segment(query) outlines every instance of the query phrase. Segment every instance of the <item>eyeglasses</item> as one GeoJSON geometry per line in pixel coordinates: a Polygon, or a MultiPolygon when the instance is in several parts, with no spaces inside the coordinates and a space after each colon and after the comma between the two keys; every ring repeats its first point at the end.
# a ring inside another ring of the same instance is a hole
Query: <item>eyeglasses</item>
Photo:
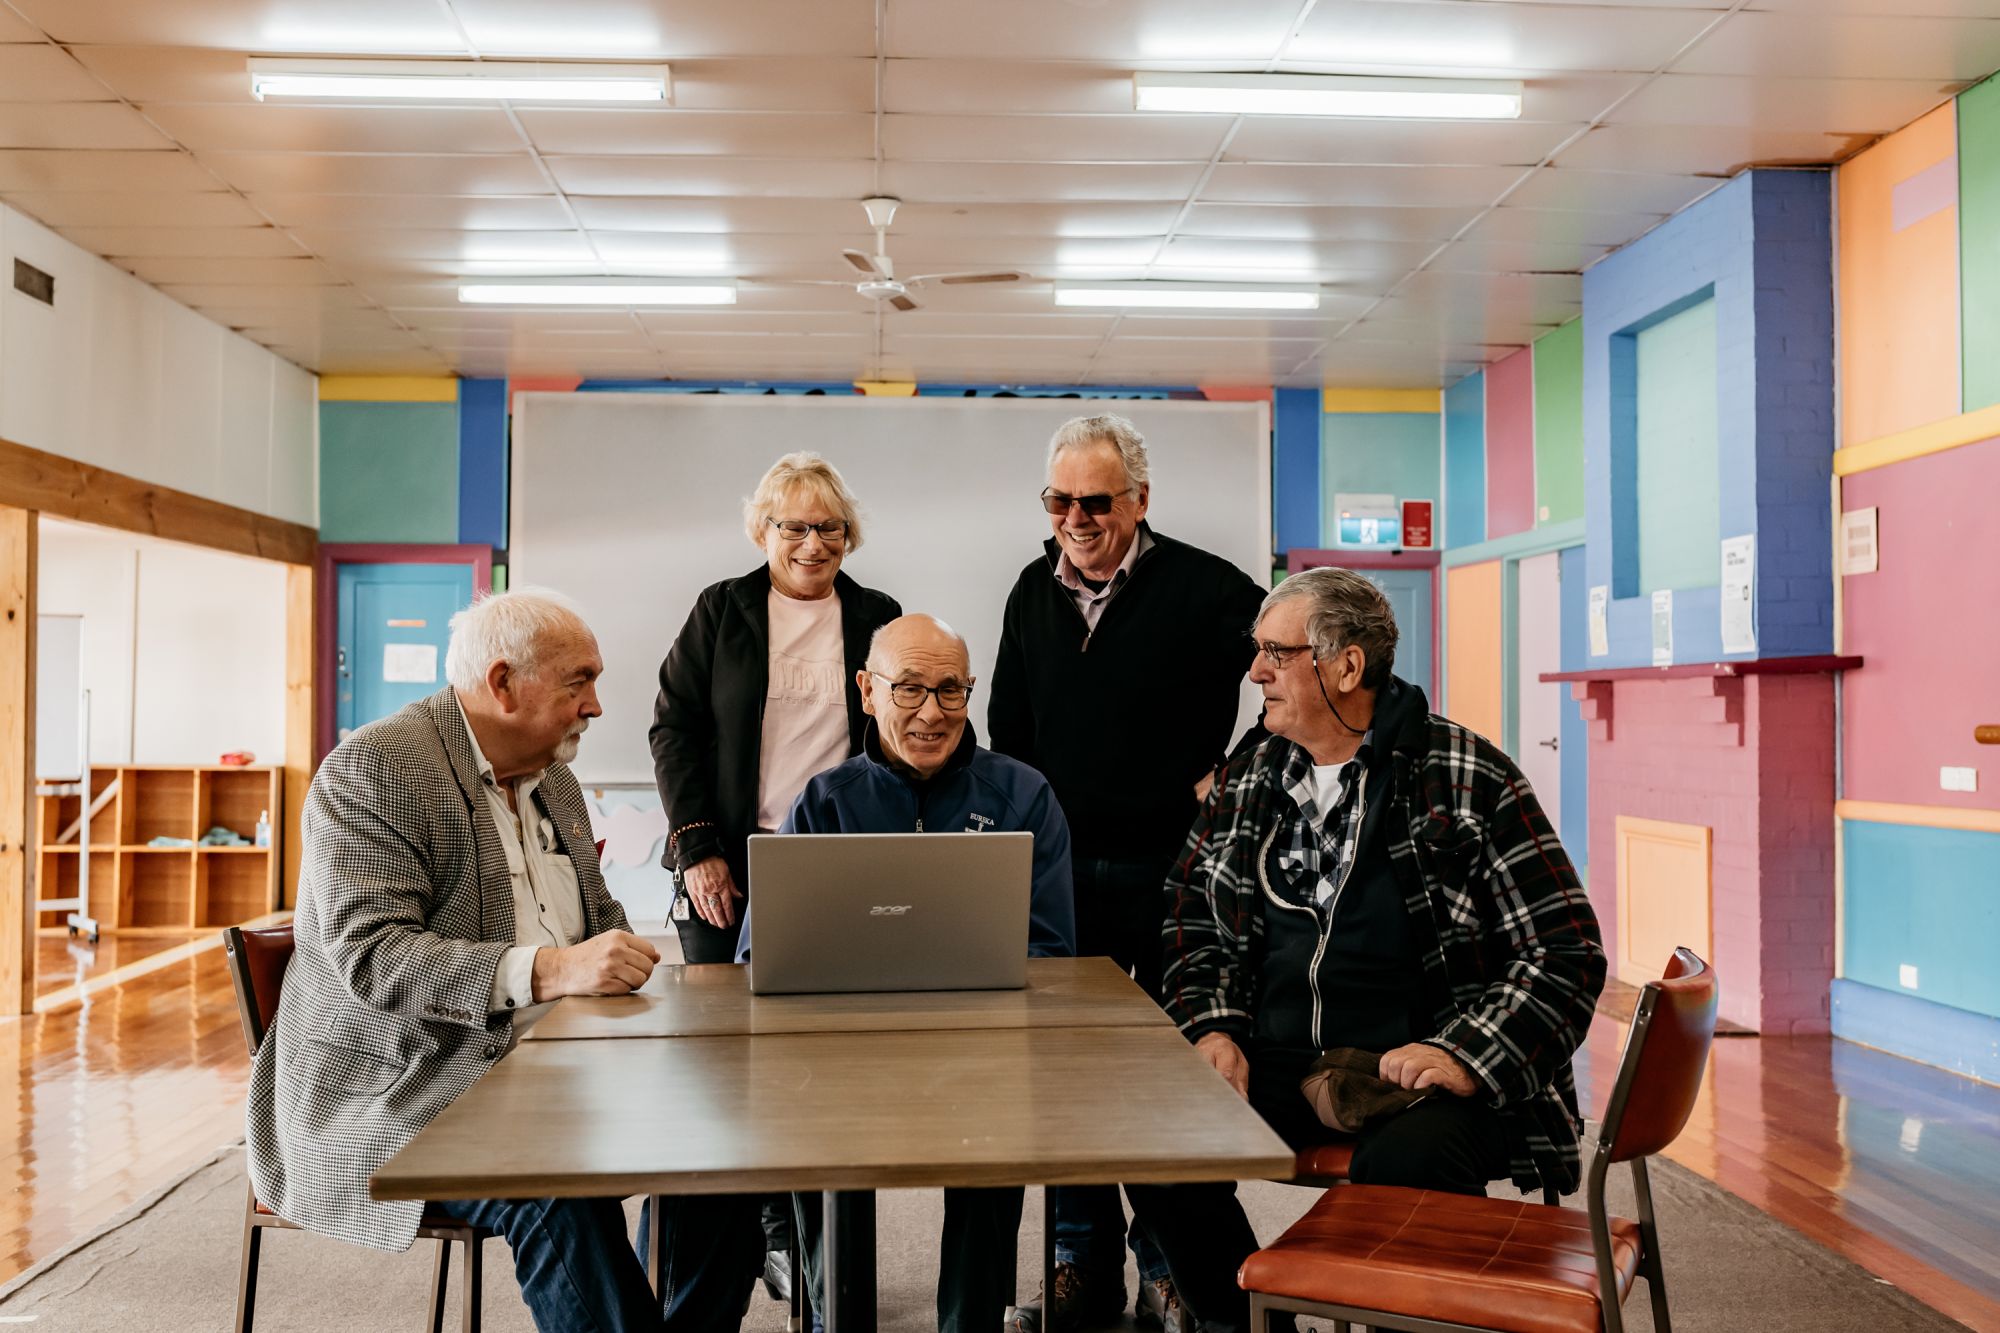
{"type": "Polygon", "coordinates": [[[953,682],[931,687],[912,682],[893,681],[882,673],[870,671],[870,675],[887,683],[890,696],[899,707],[912,710],[921,707],[927,696],[935,696],[940,708],[948,712],[960,712],[967,707],[973,686],[953,682]]]}
{"type": "Polygon", "coordinates": [[[1302,652],[1308,651],[1313,645],[1307,644],[1285,644],[1272,641],[1252,641],[1256,652],[1264,657],[1274,669],[1281,669],[1302,652]]]}
{"type": "Polygon", "coordinates": [[[1065,516],[1072,506],[1080,506],[1088,516],[1100,517],[1110,512],[1118,499],[1130,494],[1129,491],[1116,494],[1097,494],[1082,496],[1069,496],[1056,491],[1052,488],[1045,488],[1039,497],[1046,512],[1055,516],[1065,516]]]}
{"type": "Polygon", "coordinates": [[[802,541],[809,532],[817,532],[826,543],[835,544],[844,542],[850,525],[845,520],[829,520],[816,524],[809,524],[799,520],[787,520],[767,519],[767,523],[777,528],[783,540],[794,542],[802,541]]]}

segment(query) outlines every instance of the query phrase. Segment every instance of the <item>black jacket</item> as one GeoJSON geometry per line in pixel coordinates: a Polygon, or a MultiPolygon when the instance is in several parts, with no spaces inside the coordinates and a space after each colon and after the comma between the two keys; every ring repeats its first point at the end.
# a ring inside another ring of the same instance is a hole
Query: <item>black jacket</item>
{"type": "MultiPolygon", "coordinates": [[[[688,830],[671,844],[662,864],[682,870],[718,854],[726,857],[740,877],[747,837],[756,831],[762,719],[768,684],[769,652],[768,599],[771,588],[769,569],[763,566],[746,575],[709,586],[700,595],[660,668],[660,688],[649,736],[661,800],[673,828],[688,830]]],[[[874,630],[903,614],[897,601],[838,573],[833,588],[840,602],[851,755],[860,752],[866,719],[853,675],[863,667],[874,630]]]]}
{"type": "Polygon", "coordinates": [[[1060,554],[1055,539],[1023,570],[1008,598],[990,695],[988,732],[992,748],[1041,770],[1064,806],[1077,855],[1169,860],[1177,853],[1196,812],[1193,786],[1222,762],[1229,750],[1241,685],[1253,656],[1251,629],[1266,591],[1227,560],[1147,529],[1153,543],[1103,610],[1094,633],[1054,573],[1060,554]]]}

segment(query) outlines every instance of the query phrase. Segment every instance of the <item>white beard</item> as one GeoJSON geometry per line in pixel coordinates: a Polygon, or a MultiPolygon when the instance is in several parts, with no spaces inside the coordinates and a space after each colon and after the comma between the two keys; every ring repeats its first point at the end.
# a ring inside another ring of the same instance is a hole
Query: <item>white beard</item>
{"type": "Polygon", "coordinates": [[[554,755],[555,762],[567,765],[573,763],[578,754],[583,733],[580,731],[567,737],[558,747],[554,755]]]}

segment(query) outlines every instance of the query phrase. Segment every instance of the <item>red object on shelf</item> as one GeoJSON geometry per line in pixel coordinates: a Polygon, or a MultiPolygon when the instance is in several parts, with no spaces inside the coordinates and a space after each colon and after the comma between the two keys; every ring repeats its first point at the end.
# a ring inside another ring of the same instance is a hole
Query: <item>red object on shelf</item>
{"type": "Polygon", "coordinates": [[[247,766],[254,763],[255,757],[254,752],[244,751],[234,751],[221,754],[218,760],[219,764],[229,766],[247,766]]]}
{"type": "Polygon", "coordinates": [[[1401,502],[1402,518],[1401,525],[1402,547],[1424,549],[1433,547],[1433,502],[1429,500],[1405,500],[1401,502]]]}

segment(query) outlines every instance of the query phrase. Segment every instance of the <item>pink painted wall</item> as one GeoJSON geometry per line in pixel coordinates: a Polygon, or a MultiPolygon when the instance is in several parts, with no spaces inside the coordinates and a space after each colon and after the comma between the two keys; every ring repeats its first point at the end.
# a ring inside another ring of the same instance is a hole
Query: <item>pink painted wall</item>
{"type": "Polygon", "coordinates": [[[1843,651],[1865,658],[1862,669],[1846,674],[1844,704],[1845,796],[1854,800],[2000,810],[2000,751],[1973,743],[1973,727],[2000,721],[2000,617],[1992,599],[2000,564],[2000,526],[1992,518],[1993,497],[2000,492],[2000,438],[1852,475],[1843,481],[1843,509],[1878,508],[1879,570],[1843,578],[1843,651]],[[1939,768],[1948,765],[1980,768],[1980,792],[1962,793],[1940,790],[1939,768]]]}
{"type": "Polygon", "coordinates": [[[1609,948],[1617,932],[1616,819],[1621,815],[1705,826],[1712,830],[1712,961],[1722,979],[1721,1016],[1765,1033],[1826,1033],[1834,928],[1833,714],[1831,677],[1816,675],[1604,681],[1589,686],[1599,697],[1584,707],[1590,721],[1590,892],[1609,948]]]}
{"type": "Polygon", "coordinates": [[[1535,524],[1534,382],[1532,349],[1524,349],[1486,368],[1487,540],[1531,530],[1535,524]]]}

